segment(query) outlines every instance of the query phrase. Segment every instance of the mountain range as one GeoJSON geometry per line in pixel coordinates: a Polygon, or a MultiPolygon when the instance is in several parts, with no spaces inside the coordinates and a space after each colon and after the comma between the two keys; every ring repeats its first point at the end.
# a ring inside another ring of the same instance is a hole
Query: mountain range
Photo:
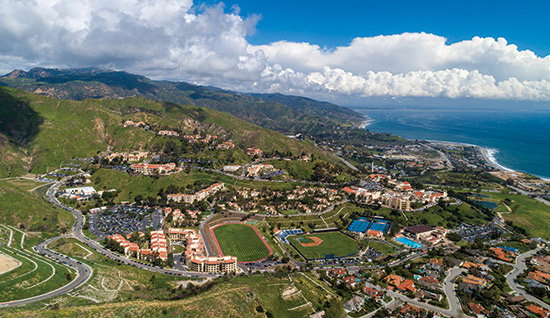
{"type": "Polygon", "coordinates": [[[25,90],[37,94],[46,95],[60,99],[79,100],[95,98],[117,99],[131,97],[143,97],[154,100],[179,104],[201,106],[229,113],[239,118],[266,128],[289,134],[307,132],[314,126],[351,126],[359,123],[363,120],[364,116],[350,109],[333,104],[303,97],[278,94],[247,94],[225,90],[213,87],[201,86],[183,82],[155,81],[143,76],[120,71],[116,71],[94,68],[60,69],[35,68],[28,71],[16,70],[0,77],[0,85],[4,85],[25,90]]]}

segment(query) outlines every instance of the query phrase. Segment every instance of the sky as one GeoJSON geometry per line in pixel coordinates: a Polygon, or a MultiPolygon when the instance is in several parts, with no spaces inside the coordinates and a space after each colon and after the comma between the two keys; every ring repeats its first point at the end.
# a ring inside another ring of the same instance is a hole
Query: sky
{"type": "Polygon", "coordinates": [[[550,4],[543,1],[330,1],[273,1],[233,0],[224,2],[183,0],[84,0],[77,2],[70,0],[0,0],[0,72],[37,67],[84,67],[93,66],[121,70],[148,76],[154,79],[180,80],[246,92],[278,92],[357,104],[369,98],[438,98],[549,102],[550,97],[550,29],[546,26],[550,4]]]}

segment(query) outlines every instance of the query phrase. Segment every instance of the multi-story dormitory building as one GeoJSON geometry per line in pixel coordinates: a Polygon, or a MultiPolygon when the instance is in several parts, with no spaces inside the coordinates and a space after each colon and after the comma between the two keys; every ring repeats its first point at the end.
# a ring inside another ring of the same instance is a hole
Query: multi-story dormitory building
{"type": "Polygon", "coordinates": [[[132,256],[144,260],[151,261],[155,258],[159,258],[165,262],[168,258],[169,241],[166,240],[166,237],[162,231],[152,231],[151,236],[150,247],[145,249],[141,249],[137,243],[133,243],[129,241],[121,235],[117,234],[110,236],[107,238],[115,241],[124,248],[124,253],[126,257],[132,256]]]}
{"type": "Polygon", "coordinates": [[[140,173],[146,175],[163,174],[176,170],[176,165],[175,163],[163,164],[153,164],[143,163],[141,164],[135,164],[131,165],[131,167],[135,172],[140,173]]]}
{"type": "Polygon", "coordinates": [[[200,201],[216,193],[224,188],[224,183],[215,183],[207,188],[199,191],[194,194],[180,194],[182,193],[174,194],[170,194],[166,197],[168,201],[180,202],[184,202],[190,204],[194,203],[196,201],[200,201]]]}
{"type": "Polygon", "coordinates": [[[237,257],[230,256],[212,257],[197,256],[193,256],[190,260],[190,266],[192,271],[201,272],[219,272],[228,273],[237,271],[237,257]]]}

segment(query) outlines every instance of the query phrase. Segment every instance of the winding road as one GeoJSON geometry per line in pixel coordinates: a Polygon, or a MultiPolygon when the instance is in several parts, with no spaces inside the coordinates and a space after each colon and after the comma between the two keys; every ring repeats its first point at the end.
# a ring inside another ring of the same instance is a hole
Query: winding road
{"type": "Polygon", "coordinates": [[[76,220],[70,232],[66,234],[48,239],[36,245],[33,250],[51,259],[71,267],[77,272],[76,277],[72,281],[58,289],[36,296],[24,299],[0,303],[0,307],[19,306],[45,300],[68,293],[82,286],[90,279],[93,274],[93,269],[88,265],[60,253],[51,250],[47,247],[60,238],[74,238],[101,254],[116,261],[142,269],[162,274],[177,276],[201,278],[216,277],[220,276],[219,274],[203,273],[172,269],[167,269],[151,265],[135,260],[124,257],[105,248],[97,242],[85,236],[81,230],[85,222],[85,217],[81,211],[61,203],[55,196],[62,184],[66,181],[82,174],[67,177],[53,184],[48,190],[46,194],[47,200],[52,204],[71,213],[76,220]]]}
{"type": "Polygon", "coordinates": [[[517,277],[523,273],[527,268],[525,260],[539,252],[543,248],[538,248],[519,255],[518,255],[516,259],[515,264],[511,264],[507,263],[505,264],[511,265],[515,268],[506,275],[506,280],[508,284],[517,294],[522,295],[529,301],[533,302],[546,309],[546,310],[550,310],[550,305],[546,303],[538,298],[528,293],[522,286],[517,283],[517,277]]]}

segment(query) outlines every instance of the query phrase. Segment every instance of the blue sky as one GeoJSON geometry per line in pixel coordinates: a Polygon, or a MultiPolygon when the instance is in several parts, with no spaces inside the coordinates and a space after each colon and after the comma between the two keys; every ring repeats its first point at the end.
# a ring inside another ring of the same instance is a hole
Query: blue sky
{"type": "Polygon", "coordinates": [[[550,1],[412,1],[294,1],[227,0],[222,4],[216,0],[127,0],[123,2],[108,0],[57,0],[53,7],[50,0],[0,0],[0,73],[35,67],[100,67],[137,73],[155,79],[183,81],[246,92],[276,92],[360,105],[367,99],[435,98],[550,102],[550,29],[547,25],[550,1]]]}
{"type": "MultiPolygon", "coordinates": [[[[355,37],[397,34],[405,32],[421,32],[432,33],[446,37],[450,43],[470,39],[475,36],[488,37],[503,37],[521,49],[529,49],[541,56],[550,55],[550,28],[548,18],[550,11],[550,1],[541,0],[537,1],[449,1],[445,0],[433,1],[397,1],[393,0],[359,1],[316,1],[284,0],[270,1],[248,0],[223,0],[228,10],[234,5],[238,5],[243,17],[259,13],[262,17],[258,24],[256,33],[248,39],[253,44],[264,44],[281,40],[316,43],[324,47],[330,47],[346,45],[355,37]]],[[[215,4],[219,1],[209,0],[196,2],[198,6],[202,3],[215,4]]]]}

